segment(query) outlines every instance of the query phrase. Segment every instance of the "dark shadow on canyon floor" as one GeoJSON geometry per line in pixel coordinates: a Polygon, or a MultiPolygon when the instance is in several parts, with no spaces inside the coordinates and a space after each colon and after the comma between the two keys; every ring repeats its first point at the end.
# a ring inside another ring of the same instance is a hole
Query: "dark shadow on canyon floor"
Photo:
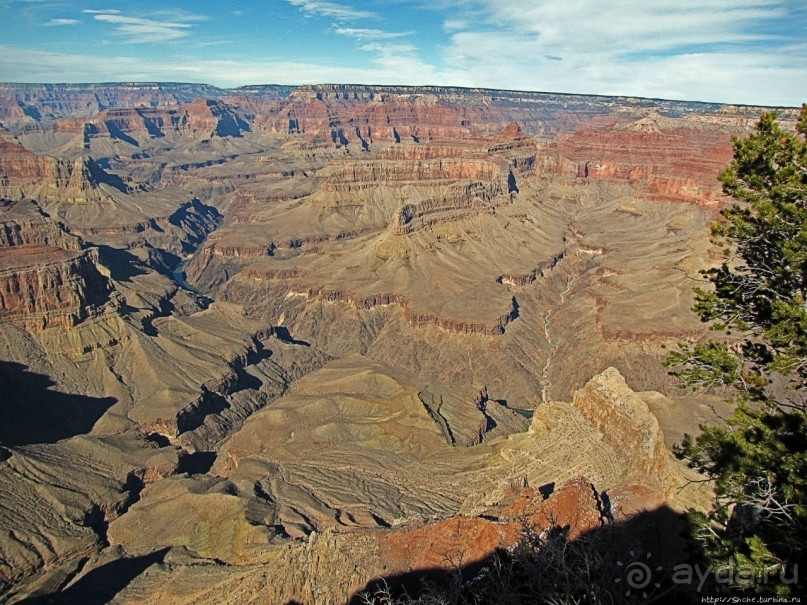
{"type": "Polygon", "coordinates": [[[216,452],[204,451],[200,451],[182,455],[179,462],[178,473],[201,474],[207,473],[212,467],[216,460],[217,455],[216,452]]]}
{"type": "MultiPolygon", "coordinates": [[[[105,245],[98,245],[99,255],[99,259],[102,264],[109,269],[111,277],[116,281],[131,283],[133,277],[147,274],[148,270],[145,266],[142,260],[130,252],[105,245]]],[[[168,269],[163,269],[167,273],[168,269]]]]}
{"type": "Polygon", "coordinates": [[[89,432],[95,423],[117,400],[110,397],[99,398],[65,393],[51,389],[55,384],[51,377],[29,371],[26,365],[8,361],[0,361],[0,444],[16,446],[38,443],[53,443],[62,439],[89,432]]]}
{"type": "Polygon", "coordinates": [[[146,555],[135,557],[127,557],[114,560],[90,571],[69,587],[56,594],[28,598],[22,601],[26,605],[104,605],[108,603],[135,578],[141,574],[149,567],[156,563],[161,563],[169,549],[164,548],[146,555]]]}

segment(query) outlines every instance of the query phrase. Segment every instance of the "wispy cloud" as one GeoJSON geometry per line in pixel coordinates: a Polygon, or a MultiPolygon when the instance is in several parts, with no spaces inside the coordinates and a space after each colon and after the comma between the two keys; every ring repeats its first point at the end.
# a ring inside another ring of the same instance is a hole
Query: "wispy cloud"
{"type": "Polygon", "coordinates": [[[377,17],[376,13],[324,0],[287,0],[290,4],[298,8],[308,15],[314,15],[333,19],[340,22],[353,21],[360,19],[377,17]]]}
{"type": "Polygon", "coordinates": [[[471,24],[468,20],[452,18],[444,21],[444,28],[446,32],[451,32],[463,30],[471,28],[471,24]]]}
{"type": "Polygon", "coordinates": [[[64,12],[69,6],[68,0],[12,0],[9,2],[4,2],[0,3],[0,8],[5,10],[12,9],[18,10],[22,23],[26,22],[37,25],[41,25],[44,21],[43,14],[56,10],[64,12]]]}
{"type": "Polygon", "coordinates": [[[227,87],[266,83],[311,84],[329,82],[370,82],[380,84],[428,84],[434,81],[431,68],[407,57],[389,57],[369,66],[339,66],[280,59],[276,57],[258,56],[243,60],[204,60],[176,56],[154,61],[127,56],[98,56],[56,53],[0,45],[0,71],[6,81],[63,82],[135,81],[168,81],[201,82],[227,87]]]}
{"type": "Polygon", "coordinates": [[[393,83],[401,84],[410,82],[425,83],[433,83],[439,81],[436,68],[420,59],[418,46],[409,43],[393,41],[369,41],[360,47],[361,50],[375,54],[371,61],[379,70],[387,73],[394,74],[393,83]]]}
{"type": "Polygon", "coordinates": [[[54,18],[44,24],[47,26],[65,26],[76,25],[80,23],[81,21],[77,19],[69,18],[54,18]]]}
{"type": "MultiPolygon", "coordinates": [[[[59,33],[82,32],[89,23],[118,35],[95,36],[105,52],[84,56],[36,51],[43,25],[76,26],[69,18],[77,0],[0,0],[17,13],[8,28],[29,24],[32,36],[8,37],[7,47],[0,44],[0,79],[35,81],[164,80],[208,82],[224,86],[270,82],[296,84],[323,82],[354,82],[426,84],[662,97],[740,103],[795,105],[804,100],[807,77],[807,43],[804,39],[807,10],[804,0],[700,0],[696,4],[673,0],[535,0],[506,3],[496,0],[284,0],[298,17],[299,41],[290,37],[245,39],[248,33],[227,31],[227,18],[209,36],[195,36],[201,16],[179,11],[137,11],[132,3],[97,4],[77,17],[85,26],[66,28],[59,33]],[[166,43],[158,59],[150,59],[145,47],[114,51],[116,41],[166,43]],[[214,52],[197,49],[233,39],[226,60],[213,60],[214,52]],[[11,46],[11,39],[31,39],[28,49],[11,46]],[[249,55],[239,57],[241,42],[249,43],[249,55]],[[442,39],[436,39],[435,19],[443,25],[442,39]],[[168,56],[171,49],[197,56],[168,56]],[[299,60],[299,53],[322,59],[299,60]],[[321,36],[327,27],[330,41],[321,36]]],[[[51,36],[50,50],[65,36],[51,36]]],[[[257,8],[248,9],[248,19],[258,14],[257,8]]]]}
{"type": "Polygon", "coordinates": [[[405,78],[417,78],[419,82],[434,75],[435,67],[422,61],[419,56],[419,48],[414,44],[400,40],[416,33],[412,31],[400,32],[391,32],[376,28],[352,27],[334,24],[334,32],[339,35],[355,39],[359,50],[372,54],[370,62],[377,69],[386,74],[397,74],[396,83],[406,82],[405,78]]]}
{"type": "MultiPolygon", "coordinates": [[[[602,2],[598,0],[579,0],[573,3],[562,0],[546,0],[525,6],[491,0],[470,0],[474,11],[480,17],[473,25],[450,19],[444,24],[448,32],[456,31],[493,33],[503,38],[513,34],[534,36],[542,47],[586,52],[605,51],[610,54],[621,53],[654,52],[679,49],[688,45],[725,44],[769,39],[763,24],[768,20],[786,17],[788,0],[701,0],[695,5],[674,0],[624,0],[620,2],[602,2]]],[[[469,0],[458,0],[467,10],[469,0]]]]}
{"type": "Polygon", "coordinates": [[[389,32],[378,29],[368,28],[336,27],[334,31],[338,34],[362,40],[388,40],[412,35],[413,32],[389,32]]]}
{"type": "Polygon", "coordinates": [[[732,102],[768,98],[793,99],[807,72],[807,56],[784,52],[786,21],[807,16],[803,8],[797,8],[788,0],[700,0],[696,5],[678,0],[624,0],[609,2],[598,0],[543,0],[530,3],[503,3],[497,0],[433,0],[442,6],[476,15],[474,22],[451,18],[443,22],[449,41],[443,48],[443,73],[457,83],[512,88],[652,96],[732,102]]]}
{"type": "Polygon", "coordinates": [[[153,13],[148,16],[128,16],[115,9],[95,10],[89,10],[82,11],[92,15],[94,20],[112,25],[116,33],[127,38],[128,43],[159,43],[172,41],[188,36],[193,22],[205,19],[205,17],[177,11],[165,11],[153,13]]]}
{"type": "MultiPolygon", "coordinates": [[[[435,70],[434,66],[424,63],[418,56],[418,48],[413,44],[400,41],[400,39],[415,34],[411,31],[393,32],[377,28],[355,26],[353,22],[365,19],[380,18],[376,13],[333,2],[320,0],[287,0],[290,4],[297,7],[308,16],[314,15],[332,19],[333,32],[338,35],[354,39],[358,49],[372,55],[369,61],[373,67],[364,69],[363,81],[369,78],[375,82],[391,82],[400,83],[410,81],[424,82],[435,70]]],[[[326,79],[333,82],[333,75],[327,75],[326,79]]]]}

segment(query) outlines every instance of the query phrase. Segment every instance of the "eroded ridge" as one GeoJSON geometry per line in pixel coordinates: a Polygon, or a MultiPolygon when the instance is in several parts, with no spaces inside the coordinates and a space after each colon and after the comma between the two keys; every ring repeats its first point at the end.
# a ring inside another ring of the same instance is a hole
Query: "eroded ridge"
{"type": "Polygon", "coordinates": [[[543,531],[555,519],[580,533],[660,507],[700,507],[709,497],[669,453],[670,445],[721,410],[717,402],[679,396],[659,363],[670,343],[700,338],[703,328],[689,312],[700,271],[716,263],[706,226],[724,204],[714,174],[762,109],[667,101],[434,87],[262,86],[225,90],[199,85],[0,85],[0,215],[0,374],[13,393],[3,393],[0,417],[0,600],[84,599],[88,586],[109,586],[106,600],[125,602],[345,602],[379,576],[446,568],[460,552],[480,562],[498,548],[510,548],[525,517],[543,531]]]}

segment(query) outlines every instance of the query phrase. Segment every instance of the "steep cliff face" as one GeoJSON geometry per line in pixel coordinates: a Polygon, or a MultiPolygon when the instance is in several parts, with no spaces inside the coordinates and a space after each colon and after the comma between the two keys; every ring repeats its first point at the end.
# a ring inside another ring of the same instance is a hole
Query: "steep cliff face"
{"type": "Polygon", "coordinates": [[[190,103],[175,105],[152,107],[125,107],[103,110],[91,118],[80,117],[58,119],[46,131],[62,134],[82,135],[84,147],[89,148],[93,139],[108,138],[139,146],[141,141],[150,138],[160,138],[170,135],[185,135],[191,137],[233,136],[238,137],[250,127],[233,108],[222,101],[211,99],[197,99],[190,103]]]}
{"type": "Polygon", "coordinates": [[[105,191],[100,185],[104,184],[112,190],[125,190],[126,186],[117,178],[107,174],[95,161],[88,157],[80,157],[72,161],[64,160],[32,153],[25,149],[20,142],[7,133],[0,133],[0,196],[11,199],[35,198],[44,202],[55,201],[82,203],[106,201],[109,197],[109,191],[105,191]]]}
{"type": "MultiPolygon", "coordinates": [[[[0,212],[0,354],[42,373],[21,385],[42,384],[41,409],[57,403],[57,419],[75,416],[70,435],[0,447],[0,525],[16,533],[0,538],[0,598],[44,597],[64,589],[66,601],[116,568],[149,570],[115,587],[119,602],[344,602],[374,577],[447,565],[455,552],[477,561],[514,543],[524,518],[540,529],[567,523],[573,535],[663,503],[698,506],[702,495],[678,489],[690,476],[663,446],[703,420],[705,404],[632,391],[670,388],[660,360],[665,343],[701,336],[702,326],[690,313],[692,287],[711,260],[707,224],[721,198],[714,176],[730,145],[730,135],[750,126],[758,110],[651,100],[429,87],[309,86],[226,90],[180,85],[0,87],[0,113],[16,123],[0,142],[0,195],[17,198],[0,212]],[[177,277],[191,253],[187,282],[177,277]]],[[[30,406],[20,405],[14,420],[30,421],[30,406]]]]}
{"type": "Polygon", "coordinates": [[[7,250],[13,247],[15,249],[42,247],[60,248],[66,251],[78,252],[83,248],[80,239],[66,232],[62,227],[43,212],[38,205],[30,201],[19,201],[3,200],[0,206],[2,210],[0,226],[0,247],[7,250]]]}
{"type": "MultiPolygon", "coordinates": [[[[361,311],[370,311],[394,305],[401,307],[406,321],[412,327],[421,328],[429,326],[435,326],[450,333],[470,335],[475,334],[489,336],[496,336],[504,334],[507,325],[518,316],[517,303],[514,296],[498,317],[489,323],[466,321],[443,317],[437,314],[422,313],[412,309],[404,294],[383,293],[368,295],[361,295],[342,290],[315,288],[304,289],[292,287],[293,296],[319,303],[343,303],[361,311]]],[[[273,273],[259,272],[254,268],[247,268],[245,273],[253,279],[265,280],[284,279],[296,276],[292,273],[273,273]]]]}
{"type": "Polygon", "coordinates": [[[360,149],[368,149],[375,144],[411,142],[425,142],[440,138],[461,138],[486,134],[498,130],[507,124],[508,120],[488,99],[481,99],[478,104],[455,103],[439,93],[439,89],[397,89],[391,88],[375,90],[367,87],[319,86],[298,86],[285,101],[262,106],[256,113],[255,122],[256,130],[276,133],[301,135],[310,147],[339,147],[354,145],[360,149]]]}
{"type": "Polygon", "coordinates": [[[35,123],[37,117],[39,117],[39,113],[37,109],[32,107],[28,107],[23,103],[17,100],[13,94],[0,92],[0,123],[7,127],[14,125],[25,125],[35,123]]]}
{"type": "Polygon", "coordinates": [[[54,326],[70,328],[98,311],[109,299],[110,289],[97,269],[98,257],[96,250],[86,250],[76,256],[63,255],[57,250],[43,250],[35,252],[28,250],[14,255],[14,264],[10,266],[8,255],[3,253],[5,269],[0,274],[0,321],[10,321],[23,324],[27,329],[36,330],[54,326]]]}
{"type": "Polygon", "coordinates": [[[501,194],[517,192],[517,175],[528,174],[535,167],[537,151],[535,143],[514,124],[487,137],[456,139],[445,139],[418,144],[387,145],[376,157],[335,160],[317,175],[323,179],[322,186],[309,198],[312,202],[335,207],[360,203],[377,204],[380,189],[385,197],[398,199],[403,203],[392,222],[396,225],[411,223],[416,217],[431,213],[438,207],[446,209],[466,209],[478,200],[489,202],[501,194]],[[419,203],[406,203],[413,195],[409,188],[419,188],[422,192],[417,196],[425,199],[419,203]]]}
{"type": "Polygon", "coordinates": [[[580,130],[560,139],[561,171],[585,178],[628,182],[641,187],[653,200],[706,204],[715,204],[722,196],[720,183],[716,180],[720,170],[731,158],[731,140],[726,128],[731,132],[740,133],[743,127],[740,121],[727,120],[719,126],[684,118],[669,118],[655,112],[637,121],[604,128],[580,130]]]}
{"type": "Polygon", "coordinates": [[[225,93],[221,89],[202,84],[160,83],[77,84],[16,84],[0,83],[0,108],[21,105],[27,108],[27,114],[38,121],[72,116],[85,118],[92,116],[105,109],[120,107],[145,107],[168,106],[190,102],[199,98],[217,98],[225,93]]]}
{"type": "Polygon", "coordinates": [[[45,215],[31,202],[5,202],[0,205],[0,320],[16,323],[35,331],[54,326],[69,328],[87,318],[102,312],[111,301],[112,288],[99,270],[97,249],[84,247],[79,239],[64,232],[62,228],[45,215]]]}

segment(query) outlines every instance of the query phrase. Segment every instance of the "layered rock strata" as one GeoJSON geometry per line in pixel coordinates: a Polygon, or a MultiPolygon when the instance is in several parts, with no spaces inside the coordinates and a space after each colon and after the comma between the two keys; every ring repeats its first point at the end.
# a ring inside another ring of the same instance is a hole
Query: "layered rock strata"
{"type": "Polygon", "coordinates": [[[731,142],[719,126],[684,118],[670,118],[654,113],[634,122],[603,128],[579,131],[560,140],[559,153],[562,159],[562,170],[570,171],[580,178],[620,180],[640,184],[651,198],[660,201],[687,202],[707,205],[717,203],[723,196],[717,177],[720,171],[731,159],[731,142]]]}
{"type": "Polygon", "coordinates": [[[4,201],[0,210],[0,321],[14,322],[33,330],[40,330],[54,326],[69,329],[81,321],[105,311],[109,304],[114,304],[111,287],[100,269],[97,249],[85,247],[79,239],[68,234],[31,202],[16,202],[4,201]]]}
{"type": "Polygon", "coordinates": [[[12,602],[43,597],[86,602],[87,586],[119,602],[343,602],[377,578],[442,566],[460,552],[475,562],[512,545],[521,518],[544,530],[559,518],[575,535],[663,504],[703,507],[709,493],[683,485],[691,478],[666,448],[713,415],[706,400],[663,396],[675,392],[660,363],[668,343],[701,337],[703,328],[689,310],[701,270],[714,261],[706,225],[723,202],[713,175],[730,150],[730,137],[752,126],[761,109],[652,100],[428,87],[310,86],[221,90],[197,85],[0,86],[0,117],[15,134],[2,134],[0,193],[18,201],[4,204],[0,224],[0,372],[17,393],[4,397],[0,460],[0,524],[11,533],[0,541],[0,598],[12,602]]]}
{"type": "Polygon", "coordinates": [[[84,157],[69,161],[34,154],[26,150],[19,141],[6,134],[0,133],[0,196],[11,199],[36,198],[44,202],[53,201],[82,202],[100,202],[108,199],[109,193],[100,188],[103,182],[113,189],[126,187],[109,176],[90,158],[84,157]]]}

